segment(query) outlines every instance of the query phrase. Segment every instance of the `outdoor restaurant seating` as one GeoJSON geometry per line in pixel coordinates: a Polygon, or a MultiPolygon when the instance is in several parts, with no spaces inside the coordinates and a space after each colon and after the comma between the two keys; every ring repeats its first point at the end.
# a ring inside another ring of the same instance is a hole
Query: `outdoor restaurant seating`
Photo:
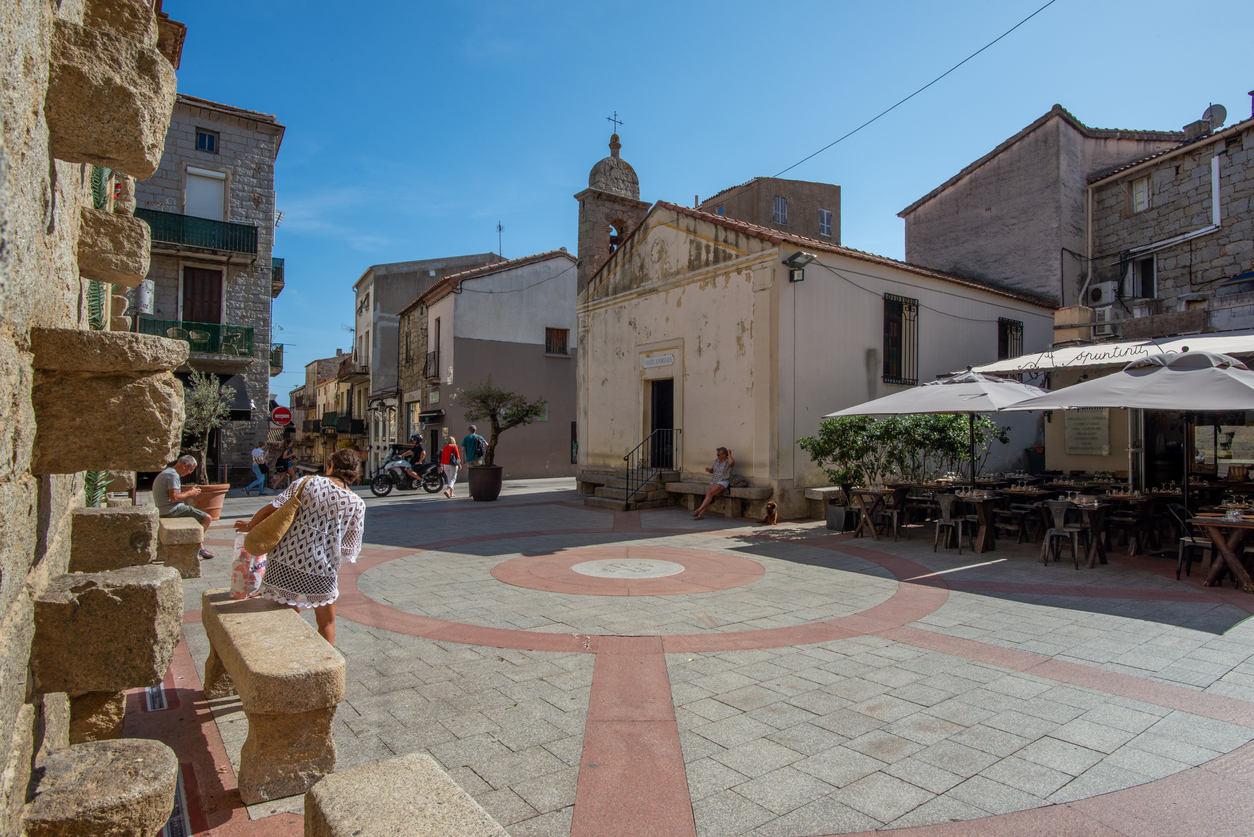
{"type": "MultiPolygon", "coordinates": [[[[957,543],[958,555],[962,555],[962,545],[961,541],[964,529],[969,525],[965,516],[956,513],[960,498],[954,494],[942,494],[934,497],[939,506],[940,516],[936,522],[936,530],[934,540],[934,553],[945,531],[946,547],[948,547],[951,534],[957,543]]],[[[971,546],[974,550],[974,540],[971,546]]]]}
{"type": "Polygon", "coordinates": [[[1187,575],[1191,576],[1191,568],[1194,550],[1202,550],[1204,560],[1213,550],[1214,546],[1208,537],[1196,535],[1193,528],[1188,521],[1189,515],[1184,506],[1172,503],[1167,507],[1179,526],[1182,534],[1179,540],[1176,574],[1176,579],[1180,579],[1182,567],[1187,575]]]}
{"type": "Polygon", "coordinates": [[[1045,533],[1041,553],[1041,562],[1047,565],[1051,554],[1056,563],[1061,557],[1061,541],[1069,541],[1075,569],[1079,570],[1079,545],[1082,540],[1087,548],[1088,542],[1088,531],[1081,523],[1067,523],[1067,513],[1076,506],[1073,502],[1065,500],[1055,500],[1044,503],[1048,509],[1053,523],[1045,533]]]}

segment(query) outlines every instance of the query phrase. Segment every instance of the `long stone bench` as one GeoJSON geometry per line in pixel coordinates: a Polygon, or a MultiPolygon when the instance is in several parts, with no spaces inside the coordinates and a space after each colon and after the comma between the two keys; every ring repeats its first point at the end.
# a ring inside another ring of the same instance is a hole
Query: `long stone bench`
{"type": "MultiPolygon", "coordinates": [[[[769,487],[749,487],[733,487],[719,495],[711,505],[709,510],[728,518],[739,518],[746,514],[746,500],[750,503],[749,512],[754,516],[762,516],[765,512],[764,503],[773,496],[773,489],[769,487]]],[[[667,492],[682,495],[684,504],[689,511],[696,511],[709,487],[709,483],[689,482],[667,482],[664,487],[667,492]]]]}
{"type": "Polygon", "coordinates": [[[237,693],[248,721],[248,734],[241,753],[238,784],[242,800],[248,805],[305,792],[319,779],[334,770],[336,753],[331,727],[336,708],[345,695],[345,659],[294,611],[275,602],[256,598],[231,600],[228,588],[208,590],[202,594],[202,621],[211,646],[205,667],[204,694],[211,699],[237,693]]]}
{"type": "Polygon", "coordinates": [[[443,771],[431,756],[424,753],[415,753],[375,764],[365,765],[325,777],[316,783],[305,797],[304,837],[392,837],[399,834],[408,837],[507,837],[507,832],[443,771]]]}

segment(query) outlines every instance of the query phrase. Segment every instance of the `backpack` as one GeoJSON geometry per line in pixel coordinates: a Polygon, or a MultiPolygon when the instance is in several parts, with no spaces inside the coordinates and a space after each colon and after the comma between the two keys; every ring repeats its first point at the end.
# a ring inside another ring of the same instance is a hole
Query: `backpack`
{"type": "Polygon", "coordinates": [[[468,458],[473,459],[481,459],[486,453],[486,444],[484,439],[476,433],[474,439],[474,443],[475,447],[473,455],[468,455],[468,458]]]}

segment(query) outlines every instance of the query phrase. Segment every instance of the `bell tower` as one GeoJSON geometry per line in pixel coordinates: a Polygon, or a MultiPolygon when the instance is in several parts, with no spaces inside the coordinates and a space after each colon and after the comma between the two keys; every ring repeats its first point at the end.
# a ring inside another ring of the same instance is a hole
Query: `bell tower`
{"type": "Polygon", "coordinates": [[[579,201],[578,257],[578,292],[582,296],[590,279],[616,249],[624,237],[645,215],[651,204],[639,200],[639,180],[632,166],[620,157],[621,144],[618,134],[614,132],[609,143],[610,155],[594,165],[589,175],[588,188],[573,196],[579,201]]]}

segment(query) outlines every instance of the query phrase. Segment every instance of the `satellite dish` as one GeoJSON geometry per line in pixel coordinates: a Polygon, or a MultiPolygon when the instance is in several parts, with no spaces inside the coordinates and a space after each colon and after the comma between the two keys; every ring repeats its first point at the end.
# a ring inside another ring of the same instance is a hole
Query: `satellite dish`
{"type": "Polygon", "coordinates": [[[1216,127],[1224,124],[1227,117],[1227,112],[1225,106],[1218,104],[1211,104],[1205,111],[1202,116],[1202,120],[1210,123],[1212,130],[1216,127]]]}

